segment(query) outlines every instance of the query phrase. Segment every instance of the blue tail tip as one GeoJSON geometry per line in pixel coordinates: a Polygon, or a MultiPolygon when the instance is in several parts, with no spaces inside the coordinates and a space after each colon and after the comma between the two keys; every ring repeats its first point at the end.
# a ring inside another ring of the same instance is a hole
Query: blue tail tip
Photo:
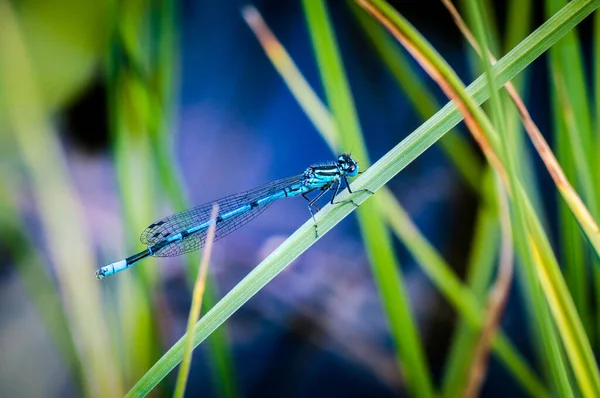
{"type": "Polygon", "coordinates": [[[105,273],[103,269],[102,268],[95,270],[95,277],[97,280],[101,280],[105,277],[105,273]]]}

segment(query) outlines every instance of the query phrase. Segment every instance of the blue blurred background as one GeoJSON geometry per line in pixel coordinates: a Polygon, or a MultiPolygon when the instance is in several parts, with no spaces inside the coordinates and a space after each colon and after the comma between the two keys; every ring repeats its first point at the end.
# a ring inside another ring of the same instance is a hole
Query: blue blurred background
{"type": "MultiPolygon", "coordinates": [[[[93,278],[93,269],[137,252],[142,246],[136,241],[144,226],[179,209],[166,195],[160,170],[147,167],[156,164],[156,146],[166,145],[182,197],[192,206],[303,171],[307,166],[336,159],[271,64],[239,11],[247,3],[195,1],[178,2],[142,1],[125,6],[101,1],[83,5],[75,1],[55,0],[46,2],[24,1],[6,3],[21,35],[37,80],[44,124],[51,129],[32,134],[51,134],[61,163],[82,211],[76,216],[89,238],[93,262],[81,265],[85,277],[93,278]],[[164,139],[141,139],[134,130],[152,136],[145,128],[130,128],[141,119],[163,126],[164,139]],[[166,7],[173,11],[172,32],[154,28],[166,7]],[[132,132],[129,141],[119,137],[120,122],[139,110],[138,120],[124,122],[132,132]],[[156,47],[163,36],[173,35],[168,60],[156,47]],[[119,87],[125,79],[137,79],[128,99],[119,87]],[[143,111],[126,102],[139,95],[148,102],[143,111]],[[170,65],[170,71],[157,80],[151,76],[163,64],[170,65]],[[132,29],[145,40],[130,41],[132,29]],[[153,113],[156,105],[165,113],[153,113]]],[[[228,341],[236,395],[252,397],[274,396],[321,397],[397,396],[407,394],[355,218],[350,216],[320,240],[242,308],[221,329],[228,341]]],[[[29,184],[33,179],[12,132],[16,129],[7,112],[1,114],[3,194],[10,198],[0,241],[0,396],[88,396],[80,361],[70,358],[86,340],[71,334],[66,350],[55,335],[74,328],[68,294],[59,293],[69,285],[62,278],[43,226],[44,201],[29,184]],[[25,282],[31,252],[47,274],[43,287],[25,282]],[[60,317],[35,303],[45,301],[65,310],[60,317]]],[[[459,275],[464,276],[479,200],[463,181],[438,145],[429,149],[388,185],[415,223],[459,275]]],[[[346,1],[327,2],[371,159],[376,161],[423,122],[364,33],[346,1]]],[[[139,263],[125,282],[110,278],[102,282],[85,311],[108,313],[108,329],[113,337],[125,321],[112,319],[110,307],[121,300],[146,301],[146,337],[152,341],[148,360],[124,369],[124,391],[184,333],[191,299],[189,273],[183,257],[139,263]],[[138,296],[131,300],[121,283],[132,283],[138,296]],[[150,282],[141,289],[136,279],[150,282]]],[[[217,299],[226,293],[309,217],[304,200],[278,201],[261,217],[215,244],[211,261],[217,299]]],[[[398,241],[394,243],[434,380],[440,383],[457,316],[398,241]]],[[[394,1],[390,2],[432,43],[467,83],[473,79],[472,55],[440,2],[394,1]]],[[[253,3],[321,99],[324,95],[301,3],[264,0],[253,3]]],[[[210,341],[195,350],[186,396],[222,396],[216,387],[210,341]]],[[[537,61],[527,72],[528,91],[535,93],[527,104],[543,132],[549,129],[545,63],[537,61]]],[[[516,286],[512,292],[502,325],[524,355],[534,364],[533,348],[521,325],[527,321],[516,286]]],[[[483,392],[483,396],[525,395],[511,375],[492,357],[483,392]]],[[[125,342],[104,347],[126,368],[135,352],[125,342]]],[[[415,63],[409,64],[441,105],[447,100],[415,63]]],[[[505,30],[507,1],[493,2],[499,30],[505,30]]],[[[156,396],[170,395],[175,379],[175,371],[159,387],[156,396]]],[[[543,19],[540,11],[532,13],[530,23],[536,28],[543,19]]],[[[11,102],[11,93],[0,88],[3,105],[11,102]]],[[[541,192],[548,192],[549,179],[544,175],[540,180],[541,192]]],[[[117,317],[127,319],[127,306],[117,317]]]]}

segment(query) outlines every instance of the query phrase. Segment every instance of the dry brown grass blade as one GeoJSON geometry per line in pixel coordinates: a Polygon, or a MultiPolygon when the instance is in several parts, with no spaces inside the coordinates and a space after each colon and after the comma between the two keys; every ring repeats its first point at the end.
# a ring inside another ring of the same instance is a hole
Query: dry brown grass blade
{"type": "Polygon", "coordinates": [[[414,44],[404,33],[397,29],[392,22],[367,0],[355,0],[359,5],[379,21],[403,46],[413,57],[428,74],[439,86],[448,98],[454,101],[460,113],[463,115],[465,123],[486,157],[495,170],[500,174],[504,182],[508,181],[507,175],[503,165],[494,150],[480,125],[473,114],[468,107],[462,100],[460,95],[455,89],[444,77],[437,68],[414,44]]]}
{"type": "MultiPolygon", "coordinates": [[[[480,339],[477,347],[466,393],[469,396],[475,396],[480,389],[485,373],[488,354],[505,306],[511,284],[513,272],[513,259],[512,240],[510,236],[510,226],[506,227],[506,220],[503,224],[503,241],[500,265],[496,282],[489,298],[488,307],[488,317],[482,331],[480,339]]],[[[410,39],[399,30],[381,13],[366,0],[356,0],[360,5],[384,25],[388,30],[406,49],[440,87],[447,96],[456,103],[457,107],[464,117],[467,127],[481,148],[491,165],[498,173],[507,188],[509,187],[508,178],[504,166],[494,151],[485,134],[483,128],[463,101],[460,95],[425,55],[415,47],[410,39]]],[[[508,220],[508,204],[505,203],[505,216],[502,218],[508,220]]]]}
{"type": "Polygon", "coordinates": [[[482,328],[481,334],[474,353],[473,360],[464,397],[474,397],[478,396],[484,381],[486,372],[489,355],[491,349],[494,336],[498,330],[510,291],[514,270],[514,255],[510,221],[509,206],[505,190],[500,182],[497,182],[497,188],[501,218],[502,240],[499,266],[495,283],[488,297],[487,314],[487,318],[482,328]]]}
{"type": "MultiPolygon", "coordinates": [[[[588,341],[555,259],[548,255],[551,251],[548,244],[543,236],[539,223],[535,222],[530,225],[528,234],[529,244],[537,272],[538,277],[560,333],[575,374],[584,395],[597,396],[597,392],[600,385],[596,364],[588,341]]],[[[600,257],[600,236],[597,224],[581,199],[570,184],[548,145],[530,116],[512,83],[506,82],[505,87],[516,106],[528,134],[563,197],[579,223],[596,253],[600,257]]],[[[472,40],[472,36],[456,11],[452,6],[451,12],[457,23],[467,38],[479,53],[479,48],[472,40]]],[[[495,59],[488,53],[489,60],[494,63],[495,59]]],[[[442,0],[447,5],[448,1],[442,0]]]]}
{"type": "MultiPolygon", "coordinates": [[[[455,23],[463,35],[470,44],[481,57],[480,50],[477,41],[469,29],[456,8],[453,3],[449,0],[441,0],[445,7],[446,7],[455,23]]],[[[496,61],[490,53],[489,55],[491,63],[495,63],[496,61]]]]}
{"type": "MultiPolygon", "coordinates": [[[[527,133],[530,139],[560,192],[574,214],[588,235],[592,234],[595,236],[590,236],[590,241],[600,257],[600,229],[586,206],[567,178],[548,144],[535,123],[532,119],[522,99],[518,93],[512,82],[508,82],[504,87],[515,105],[527,133]]],[[[476,52],[481,56],[480,49],[471,32],[458,12],[450,0],[441,0],[448,10],[460,31],[476,52]]],[[[495,56],[488,53],[488,58],[493,65],[496,61],[495,56]]]]}

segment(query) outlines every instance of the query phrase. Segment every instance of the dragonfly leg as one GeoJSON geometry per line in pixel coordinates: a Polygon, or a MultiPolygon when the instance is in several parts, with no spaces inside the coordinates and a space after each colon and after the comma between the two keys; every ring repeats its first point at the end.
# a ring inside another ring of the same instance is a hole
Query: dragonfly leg
{"type": "Polygon", "coordinates": [[[371,194],[374,194],[374,192],[368,189],[363,189],[356,191],[352,191],[349,183],[346,176],[343,177],[347,188],[350,194],[354,193],[367,192],[371,194]]]}
{"type": "MultiPolygon", "coordinates": [[[[371,194],[374,194],[374,192],[370,190],[366,189],[362,189],[357,191],[352,191],[349,184],[346,176],[343,177],[343,178],[347,188],[350,194],[358,193],[363,192],[367,192],[371,194]]],[[[360,206],[359,205],[355,203],[352,199],[335,202],[334,201],[335,198],[337,194],[337,188],[336,190],[336,194],[332,199],[331,203],[333,204],[352,203],[356,208],[360,206]]],[[[338,183],[338,187],[339,189],[339,185],[338,183]]]]}
{"type": "MultiPolygon", "coordinates": [[[[302,197],[306,199],[309,203],[309,207],[310,205],[311,207],[310,202],[313,200],[305,195],[307,194],[313,191],[313,190],[306,192],[302,194],[302,197]]],[[[313,206],[319,211],[321,210],[319,206],[314,203],[311,205],[313,206]]]]}
{"type": "Polygon", "coordinates": [[[320,210],[319,206],[316,205],[316,201],[320,199],[323,195],[331,189],[331,186],[327,186],[326,188],[321,191],[318,195],[309,202],[308,207],[312,217],[315,229],[315,238],[319,238],[318,232],[318,228],[316,220],[314,216],[313,210],[312,208],[313,206],[320,210]]]}
{"type": "Polygon", "coordinates": [[[335,187],[335,190],[330,202],[332,205],[336,203],[334,201],[336,196],[338,195],[341,184],[341,182],[342,181],[338,180],[335,187]]]}

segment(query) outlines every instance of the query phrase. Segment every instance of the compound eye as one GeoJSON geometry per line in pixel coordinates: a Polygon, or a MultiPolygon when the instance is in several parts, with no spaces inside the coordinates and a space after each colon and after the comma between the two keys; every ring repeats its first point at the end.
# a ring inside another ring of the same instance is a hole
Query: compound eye
{"type": "Polygon", "coordinates": [[[342,164],[346,162],[345,158],[343,156],[339,156],[341,157],[338,157],[338,164],[342,164]]]}

